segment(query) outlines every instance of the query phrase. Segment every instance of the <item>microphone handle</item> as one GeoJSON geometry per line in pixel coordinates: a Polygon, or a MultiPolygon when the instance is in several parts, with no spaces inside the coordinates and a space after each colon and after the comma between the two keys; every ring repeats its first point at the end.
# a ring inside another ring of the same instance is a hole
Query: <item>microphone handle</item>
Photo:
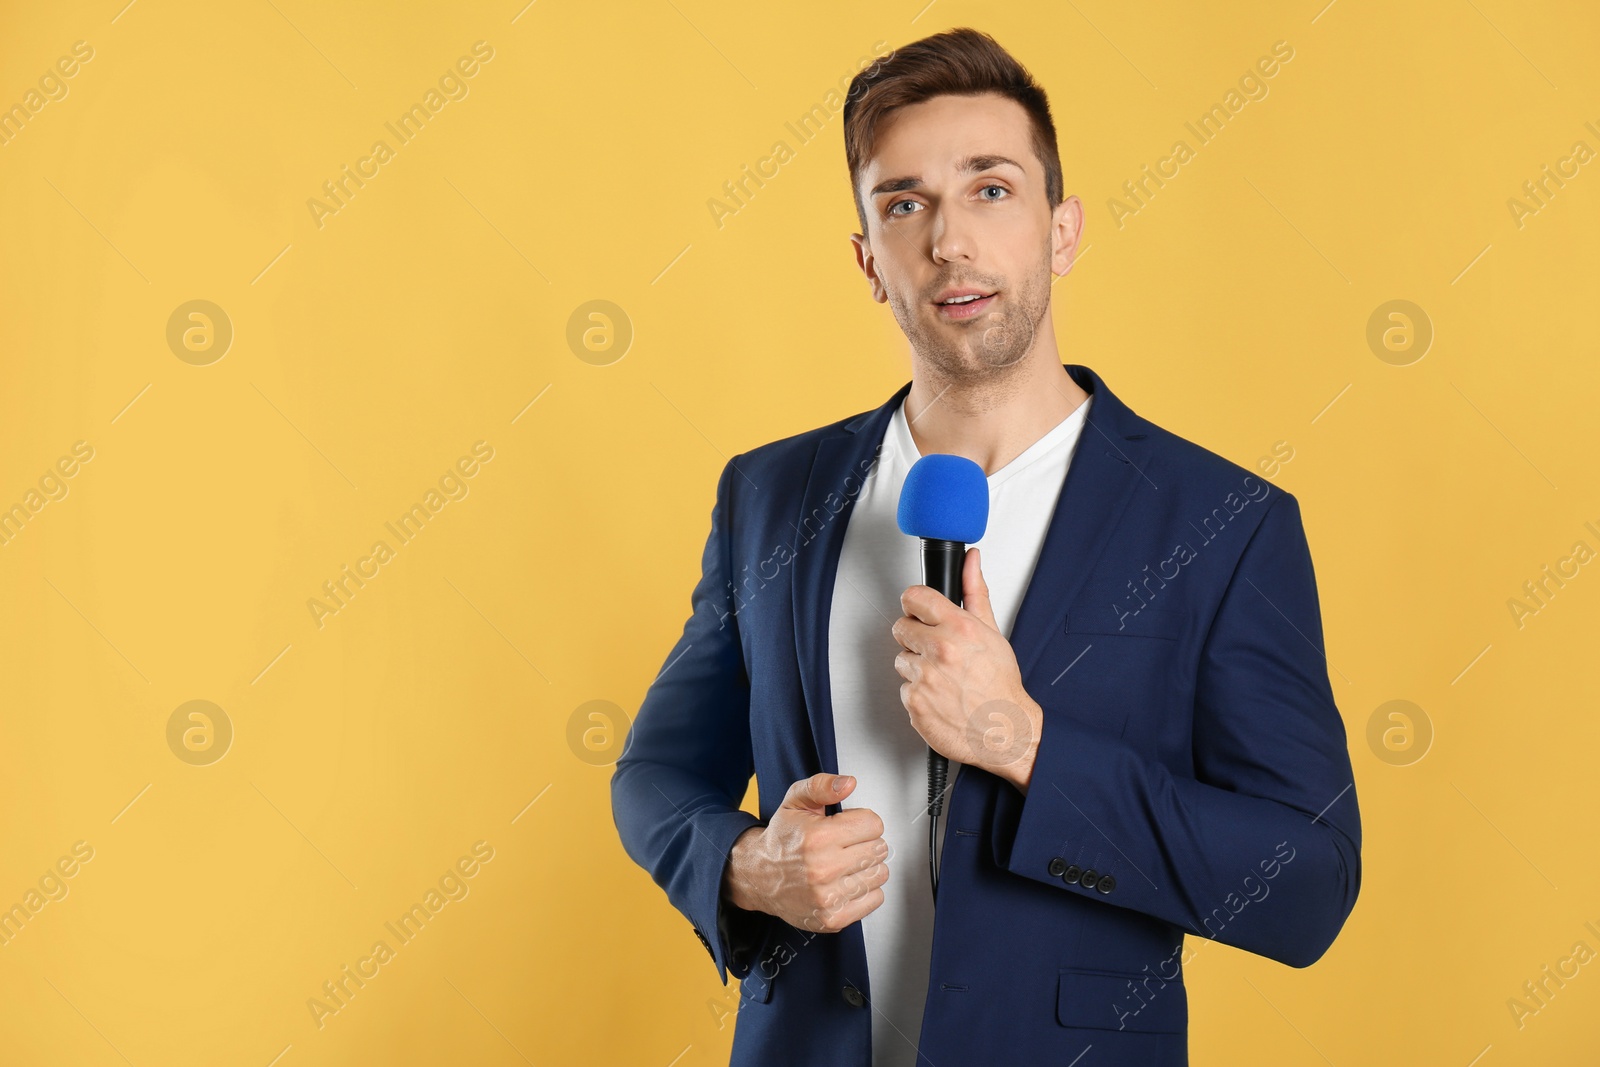
{"type": "Polygon", "coordinates": [[[963,542],[923,538],[923,583],[936,590],[958,605],[962,604],[962,575],[966,546],[963,542]]]}
{"type": "MultiPolygon", "coordinates": [[[[965,543],[938,539],[922,538],[923,583],[941,593],[958,606],[962,604],[962,572],[966,548],[965,543]]],[[[930,747],[928,757],[928,777],[929,809],[932,816],[936,817],[942,814],[948,771],[948,759],[930,747]]]]}

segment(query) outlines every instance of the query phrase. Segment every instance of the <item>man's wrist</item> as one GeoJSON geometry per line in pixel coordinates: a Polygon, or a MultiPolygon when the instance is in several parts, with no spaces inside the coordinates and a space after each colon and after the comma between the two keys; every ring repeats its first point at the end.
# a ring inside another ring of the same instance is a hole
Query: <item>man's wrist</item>
{"type": "Polygon", "coordinates": [[[1005,763],[993,769],[994,773],[1009,782],[1023,794],[1027,794],[1030,784],[1038,750],[1043,719],[1042,707],[1030,698],[1022,707],[1027,719],[1027,728],[1019,741],[1020,752],[1005,763]]]}
{"type": "Polygon", "coordinates": [[[740,834],[731,847],[729,859],[724,871],[721,889],[721,898],[736,907],[749,911],[763,911],[750,888],[748,875],[751,865],[753,847],[764,830],[763,826],[752,826],[740,834]]]}

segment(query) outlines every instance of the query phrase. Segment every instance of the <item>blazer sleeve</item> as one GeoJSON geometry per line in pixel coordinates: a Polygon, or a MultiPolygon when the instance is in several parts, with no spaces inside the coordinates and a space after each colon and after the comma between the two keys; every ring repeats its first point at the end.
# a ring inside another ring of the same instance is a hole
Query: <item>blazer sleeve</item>
{"type": "Polygon", "coordinates": [[[731,486],[739,456],[722,469],[702,559],[702,574],[691,595],[692,613],[645,696],[627,736],[611,780],[612,814],[625,852],[646,871],[688,921],[712,957],[725,986],[729,970],[743,980],[767,930],[768,915],[739,908],[722,899],[722,882],[733,841],[761,820],[739,808],[754,771],[749,723],[750,690],[737,628],[729,574],[729,521],[731,486]]]}
{"type": "Polygon", "coordinates": [[[1161,918],[1195,933],[1297,967],[1307,967],[1326,953],[1355,904],[1361,880],[1359,815],[1344,727],[1329,684],[1313,567],[1296,498],[1282,491],[1265,512],[1238,560],[1200,651],[1193,716],[1194,778],[1175,775],[1122,740],[1052,713],[1048,695],[1032,777],[1021,803],[997,805],[995,852],[1008,870],[1074,894],[1161,918]],[[1093,861],[1092,877],[1077,863],[1093,861]]]}

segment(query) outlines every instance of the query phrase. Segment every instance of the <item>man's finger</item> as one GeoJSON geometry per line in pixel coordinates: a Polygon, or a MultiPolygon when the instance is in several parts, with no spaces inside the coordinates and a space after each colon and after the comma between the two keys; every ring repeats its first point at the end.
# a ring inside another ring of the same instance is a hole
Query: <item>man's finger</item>
{"type": "Polygon", "coordinates": [[[844,809],[826,820],[829,841],[841,849],[863,842],[869,842],[882,837],[884,830],[883,820],[871,809],[863,808],[844,809]]]}
{"type": "Polygon", "coordinates": [[[926,654],[933,636],[933,627],[912,618],[903,617],[891,625],[891,634],[904,649],[920,654],[926,654]]]}
{"type": "Polygon", "coordinates": [[[872,867],[881,862],[887,862],[888,856],[887,844],[879,838],[853,844],[842,849],[845,873],[856,873],[872,867]]]}
{"type": "Polygon", "coordinates": [[[877,908],[884,902],[885,897],[883,889],[879,886],[855,898],[833,913],[832,920],[840,930],[859,920],[877,908]]]}
{"type": "Polygon", "coordinates": [[[959,610],[950,600],[941,593],[926,585],[914,585],[907,588],[902,594],[900,602],[904,614],[930,625],[937,625],[951,614],[959,610]]]}

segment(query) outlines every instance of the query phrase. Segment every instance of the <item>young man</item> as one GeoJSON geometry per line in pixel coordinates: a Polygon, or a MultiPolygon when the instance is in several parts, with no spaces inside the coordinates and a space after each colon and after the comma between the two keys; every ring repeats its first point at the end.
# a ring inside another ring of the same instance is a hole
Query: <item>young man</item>
{"type": "Polygon", "coordinates": [[[1302,968],[1324,955],[1353,907],[1360,885],[1360,822],[1343,724],[1329,687],[1313,568],[1295,497],[1133,413],[1088,366],[1062,365],[1049,312],[1052,276],[1069,272],[1084,223],[1079,199],[1066,197],[1046,95],[987,34],[957,29],[902,48],[856,77],[845,106],[845,142],[862,232],[850,238],[874,299],[888,303],[911,344],[912,380],[878,409],[738,455],[722,470],[691,617],[644,700],[611,784],[621,842],[690,921],[721,973],[743,981],[732,1063],[842,1065],[1072,1063],[1092,1045],[1095,1067],[1162,1067],[1187,1063],[1183,936],[1207,937],[1302,968]],[[921,583],[919,543],[896,529],[897,496],[910,465],[931,452],[967,456],[988,474],[988,530],[966,556],[961,607],[921,583]],[[951,760],[936,909],[929,883],[926,756],[930,747],[951,760]],[[753,772],[759,784],[760,818],[738,808],[753,772]]]}

